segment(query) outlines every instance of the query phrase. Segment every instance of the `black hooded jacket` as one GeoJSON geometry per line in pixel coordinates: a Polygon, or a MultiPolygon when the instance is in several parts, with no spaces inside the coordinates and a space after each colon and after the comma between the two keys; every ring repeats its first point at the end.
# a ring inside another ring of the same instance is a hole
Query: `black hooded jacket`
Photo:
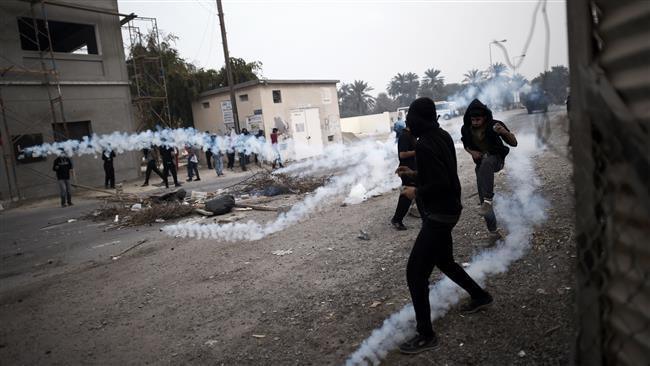
{"type": "Polygon", "coordinates": [[[432,220],[444,222],[456,222],[462,210],[461,199],[461,187],[457,172],[457,162],[454,144],[450,135],[440,127],[436,119],[435,108],[432,101],[424,105],[420,113],[414,104],[424,98],[420,98],[411,105],[407,119],[407,125],[415,137],[419,137],[416,145],[417,183],[416,199],[420,208],[425,216],[432,220]]]}
{"type": "MultiPolygon", "coordinates": [[[[491,110],[484,104],[477,99],[474,99],[467,108],[463,118],[463,125],[461,129],[461,139],[465,148],[468,149],[478,151],[480,150],[473,141],[471,128],[472,128],[470,115],[472,111],[479,110],[483,111],[486,116],[486,138],[488,146],[489,146],[488,153],[492,155],[497,155],[504,159],[509,152],[509,148],[504,144],[502,138],[493,129],[495,122],[499,123],[509,131],[506,125],[502,121],[494,120],[491,110]]],[[[474,162],[478,164],[481,162],[474,162]]]]}

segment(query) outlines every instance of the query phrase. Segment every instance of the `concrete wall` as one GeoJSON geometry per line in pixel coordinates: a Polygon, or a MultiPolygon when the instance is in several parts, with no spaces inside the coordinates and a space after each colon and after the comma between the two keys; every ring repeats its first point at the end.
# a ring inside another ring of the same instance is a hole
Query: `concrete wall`
{"type": "MultiPolygon", "coordinates": [[[[319,111],[322,135],[324,145],[338,142],[342,142],[340,122],[340,117],[335,84],[270,84],[261,84],[236,91],[238,113],[241,127],[245,127],[246,118],[255,114],[255,110],[262,110],[262,115],[265,134],[268,138],[277,121],[282,121],[288,124],[290,120],[290,111],[295,109],[317,107],[319,111]],[[273,103],[272,90],[281,90],[282,103],[273,103]],[[247,102],[240,101],[240,95],[247,94],[249,99],[247,102]],[[329,135],[333,141],[328,140],[329,135]]],[[[192,104],[194,127],[202,131],[208,130],[212,132],[226,132],[221,109],[221,101],[230,100],[228,92],[201,97],[192,104]],[[209,108],[203,108],[202,103],[209,102],[209,108]]]]}
{"type": "Polygon", "coordinates": [[[389,112],[383,112],[385,113],[345,118],[341,118],[341,128],[343,132],[349,132],[357,134],[367,134],[390,133],[391,129],[391,120],[389,112]]]}
{"type": "MultiPolygon", "coordinates": [[[[117,131],[134,132],[136,128],[133,119],[130,93],[119,20],[116,16],[46,5],[48,20],[64,21],[94,25],[98,48],[98,55],[86,55],[55,53],[56,69],[59,75],[65,120],[69,122],[90,121],[91,131],[99,134],[117,131]]],[[[38,74],[10,71],[0,79],[0,90],[6,109],[7,127],[11,136],[42,133],[44,143],[54,141],[50,106],[46,86],[42,84],[43,77],[38,74]]],[[[12,66],[16,70],[32,69],[40,70],[39,52],[22,50],[18,31],[17,18],[22,16],[31,17],[29,2],[19,1],[2,1],[0,5],[0,48],[5,59],[0,59],[0,69],[12,66]]],[[[58,192],[51,167],[54,157],[48,157],[45,161],[26,164],[16,164],[16,176],[21,198],[31,198],[52,195],[58,192]]],[[[73,158],[78,183],[91,186],[103,186],[104,175],[101,157],[83,156],[73,158]]],[[[138,153],[119,154],[115,160],[116,182],[137,177],[139,164],[138,153]]],[[[0,181],[0,199],[5,200],[16,192],[8,190],[13,172],[7,180],[4,158],[0,167],[2,174],[0,181]]],[[[105,0],[89,2],[68,0],[69,3],[117,11],[117,0],[105,0]]],[[[9,148],[3,151],[6,159],[11,159],[10,151],[13,147],[3,130],[3,145],[9,148]]],[[[62,121],[58,103],[55,103],[56,121],[62,121]]],[[[36,18],[42,19],[41,8],[39,4],[35,8],[36,18]]],[[[52,95],[56,95],[54,87],[50,87],[52,95]]],[[[46,65],[51,68],[51,60],[46,65]]]]}

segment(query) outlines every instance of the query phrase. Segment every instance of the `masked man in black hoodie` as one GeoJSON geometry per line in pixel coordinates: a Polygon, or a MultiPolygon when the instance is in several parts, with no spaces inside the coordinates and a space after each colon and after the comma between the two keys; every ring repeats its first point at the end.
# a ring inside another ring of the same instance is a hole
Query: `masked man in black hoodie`
{"type": "Polygon", "coordinates": [[[493,300],[490,294],[483,289],[453,260],[453,249],[452,230],[459,219],[462,210],[460,182],[457,173],[457,164],[454,143],[449,134],[439,126],[434,102],[429,98],[419,98],[410,105],[406,123],[414,137],[419,137],[415,149],[417,172],[403,165],[396,170],[400,177],[416,178],[416,187],[403,187],[403,194],[410,199],[415,199],[423,217],[423,224],[412,249],[407,266],[407,281],[414,307],[417,325],[417,335],[399,346],[402,353],[413,354],[437,348],[438,341],[432,327],[429,298],[429,278],[436,265],[444,274],[470,294],[471,300],[460,308],[462,313],[472,313],[491,304],[493,300]]]}
{"type": "Polygon", "coordinates": [[[494,186],[494,174],[503,168],[505,158],[510,149],[504,145],[504,141],[511,146],[517,146],[517,141],[515,136],[505,125],[502,121],[494,120],[491,110],[476,98],[469,105],[464,116],[464,122],[461,129],[462,141],[465,149],[471,156],[476,165],[475,169],[480,203],[479,213],[484,217],[489,231],[490,244],[493,244],[502,237],[498,230],[496,217],[493,208],[494,186]]]}

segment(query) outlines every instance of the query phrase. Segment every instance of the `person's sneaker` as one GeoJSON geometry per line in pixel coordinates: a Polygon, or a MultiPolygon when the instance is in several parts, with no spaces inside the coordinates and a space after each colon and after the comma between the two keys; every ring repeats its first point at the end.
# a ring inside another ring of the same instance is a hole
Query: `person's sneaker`
{"type": "Polygon", "coordinates": [[[489,232],[488,237],[488,246],[491,246],[489,247],[496,245],[497,241],[502,240],[503,238],[503,236],[500,230],[498,229],[489,232]]]}
{"type": "Polygon", "coordinates": [[[72,202],[68,202],[68,206],[73,206],[73,203],[72,202]]]}
{"type": "Polygon", "coordinates": [[[62,206],[60,207],[65,208],[66,206],[66,204],[64,203],[60,205],[62,206]]]}
{"type": "Polygon", "coordinates": [[[141,185],[141,187],[145,187],[149,185],[148,183],[145,183],[141,185]]]}
{"type": "Polygon", "coordinates": [[[188,178],[187,180],[186,178],[186,182],[191,182],[192,180],[192,178],[188,178]]]}
{"type": "Polygon", "coordinates": [[[176,183],[175,186],[176,187],[181,187],[181,184],[180,183],[176,183]]]}
{"type": "Polygon", "coordinates": [[[193,181],[199,181],[202,179],[198,178],[193,181]]]}
{"type": "Polygon", "coordinates": [[[404,354],[417,354],[425,351],[432,350],[439,348],[439,343],[436,335],[430,336],[423,336],[418,334],[412,338],[407,341],[403,343],[399,346],[400,352],[404,354]]]}
{"type": "Polygon", "coordinates": [[[493,299],[491,295],[486,292],[485,296],[476,299],[472,298],[468,302],[461,306],[460,311],[463,314],[471,314],[488,307],[493,304],[493,299]]]}
{"type": "Polygon", "coordinates": [[[493,210],[492,204],[492,200],[489,200],[485,199],[481,205],[479,207],[479,214],[484,217],[489,215],[493,210]]]}
{"type": "Polygon", "coordinates": [[[403,231],[408,229],[407,228],[402,222],[394,221],[391,220],[391,223],[394,228],[399,231],[403,231]]]}

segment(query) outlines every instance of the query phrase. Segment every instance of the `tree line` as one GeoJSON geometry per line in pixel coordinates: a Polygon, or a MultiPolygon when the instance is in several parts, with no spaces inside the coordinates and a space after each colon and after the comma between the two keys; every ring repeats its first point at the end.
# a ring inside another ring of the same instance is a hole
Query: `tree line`
{"type": "Polygon", "coordinates": [[[441,70],[433,68],[425,70],[422,77],[413,72],[399,73],[392,77],[386,88],[386,92],[380,92],[375,98],[369,93],[375,90],[362,80],[355,80],[350,83],[343,83],[338,89],[338,95],[341,118],[347,117],[396,111],[398,107],[406,107],[418,97],[429,97],[436,101],[453,100],[457,99],[470,100],[487,92],[490,100],[486,101],[495,108],[509,108],[514,106],[514,92],[524,91],[533,88],[542,89],[548,96],[551,103],[560,104],[566,100],[569,78],[568,69],[564,66],[555,66],[530,81],[520,74],[509,75],[508,68],[505,64],[498,62],[486,70],[472,69],[466,72],[461,83],[445,83],[441,70]]]}

